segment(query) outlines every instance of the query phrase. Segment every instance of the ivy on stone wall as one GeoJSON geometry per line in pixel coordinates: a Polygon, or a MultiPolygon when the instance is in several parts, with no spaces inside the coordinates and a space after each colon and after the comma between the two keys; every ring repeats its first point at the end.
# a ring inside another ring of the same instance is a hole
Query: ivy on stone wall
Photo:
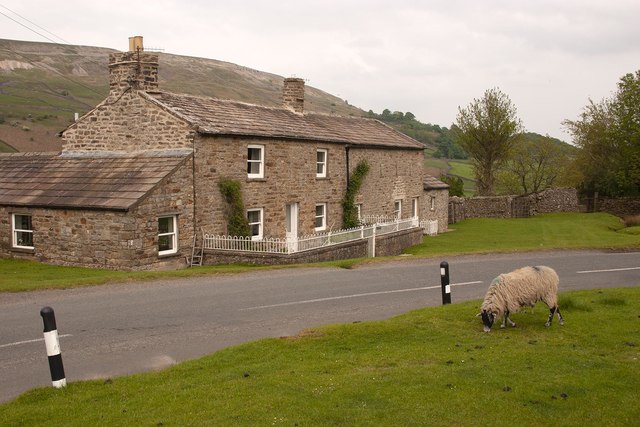
{"type": "Polygon", "coordinates": [[[226,178],[221,178],[218,185],[221,193],[227,203],[225,214],[228,222],[227,231],[228,235],[235,236],[250,236],[250,230],[242,199],[241,183],[238,181],[226,178]]]}
{"type": "Polygon", "coordinates": [[[355,227],[359,225],[358,215],[355,203],[355,198],[361,187],[363,181],[370,169],[368,162],[365,160],[361,160],[352,173],[349,180],[349,184],[342,202],[343,212],[343,228],[347,229],[355,227]]]}

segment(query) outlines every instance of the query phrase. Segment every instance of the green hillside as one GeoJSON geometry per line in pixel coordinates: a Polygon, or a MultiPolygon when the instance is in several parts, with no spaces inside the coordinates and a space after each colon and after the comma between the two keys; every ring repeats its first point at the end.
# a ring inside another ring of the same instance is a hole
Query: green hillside
{"type": "MultiPolygon", "coordinates": [[[[20,151],[48,151],[60,149],[60,142],[56,135],[73,121],[75,113],[84,114],[104,99],[108,92],[108,55],[116,50],[104,48],[6,40],[0,38],[0,139],[20,151]]],[[[280,106],[283,77],[234,64],[217,60],[159,53],[159,85],[161,90],[235,100],[269,106],[280,106]]],[[[363,111],[350,105],[344,100],[307,84],[305,98],[305,110],[314,112],[344,115],[364,115],[363,111]]]]}

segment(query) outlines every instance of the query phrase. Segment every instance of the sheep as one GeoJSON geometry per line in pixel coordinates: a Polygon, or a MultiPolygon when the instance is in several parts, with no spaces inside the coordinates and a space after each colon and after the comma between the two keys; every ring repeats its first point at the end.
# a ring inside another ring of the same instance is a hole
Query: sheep
{"type": "Polygon", "coordinates": [[[557,274],[552,268],[545,266],[522,267],[509,273],[501,274],[493,280],[488,289],[479,314],[484,324],[484,332],[489,332],[496,318],[502,314],[503,318],[501,328],[505,327],[507,321],[513,327],[517,326],[509,317],[510,313],[518,311],[523,306],[534,306],[538,301],[542,301],[548,305],[550,312],[548,319],[544,326],[550,327],[555,312],[557,313],[559,324],[563,325],[564,321],[557,304],[557,294],[559,279],[557,274]]]}

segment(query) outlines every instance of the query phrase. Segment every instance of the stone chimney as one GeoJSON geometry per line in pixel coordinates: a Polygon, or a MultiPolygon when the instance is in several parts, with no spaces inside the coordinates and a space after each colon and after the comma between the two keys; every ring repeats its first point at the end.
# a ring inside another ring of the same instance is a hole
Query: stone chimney
{"type": "Polygon", "coordinates": [[[130,89],[135,90],[152,91],[158,89],[158,54],[144,52],[143,41],[142,36],[129,37],[129,52],[110,53],[109,58],[109,83],[110,87],[109,98],[118,98],[126,91],[130,89]]]}
{"type": "Polygon", "coordinates": [[[304,106],[305,84],[304,80],[300,78],[284,78],[283,95],[283,107],[291,110],[301,115],[304,111],[304,106]]]}

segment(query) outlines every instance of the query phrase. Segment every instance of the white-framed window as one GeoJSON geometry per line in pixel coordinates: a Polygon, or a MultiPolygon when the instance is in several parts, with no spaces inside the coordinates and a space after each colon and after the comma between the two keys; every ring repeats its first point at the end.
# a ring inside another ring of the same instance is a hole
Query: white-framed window
{"type": "Polygon", "coordinates": [[[327,169],[328,151],[325,149],[317,149],[316,174],[316,178],[326,178],[327,174],[327,169]]]}
{"type": "Polygon", "coordinates": [[[14,248],[29,249],[34,249],[33,242],[33,235],[32,216],[27,214],[12,214],[12,224],[13,246],[14,248]]]}
{"type": "Polygon", "coordinates": [[[402,211],[402,200],[395,200],[394,203],[394,218],[397,219],[401,219],[402,211]]]}
{"type": "Polygon", "coordinates": [[[436,198],[435,196],[431,196],[430,199],[430,209],[431,211],[435,211],[436,207],[436,198]]]}
{"type": "Polygon", "coordinates": [[[250,235],[252,240],[261,240],[263,237],[263,208],[253,209],[247,210],[247,217],[248,223],[250,230],[250,235]]]}
{"type": "Polygon", "coordinates": [[[177,253],[178,248],[177,229],[177,215],[172,215],[170,216],[158,217],[158,255],[165,255],[177,253]]]}
{"type": "Polygon", "coordinates": [[[412,201],[412,217],[414,217],[414,218],[419,216],[418,213],[418,206],[419,206],[418,202],[418,198],[413,198],[412,201]]]}
{"type": "Polygon", "coordinates": [[[357,219],[360,221],[362,218],[362,204],[356,204],[355,207],[357,215],[357,219]]]}
{"type": "Polygon", "coordinates": [[[247,154],[247,174],[248,178],[264,178],[264,146],[260,145],[248,145],[247,154]]]}
{"type": "Polygon", "coordinates": [[[324,231],[327,227],[327,217],[326,219],[327,211],[327,204],[325,203],[315,204],[315,231],[324,231]]]}

